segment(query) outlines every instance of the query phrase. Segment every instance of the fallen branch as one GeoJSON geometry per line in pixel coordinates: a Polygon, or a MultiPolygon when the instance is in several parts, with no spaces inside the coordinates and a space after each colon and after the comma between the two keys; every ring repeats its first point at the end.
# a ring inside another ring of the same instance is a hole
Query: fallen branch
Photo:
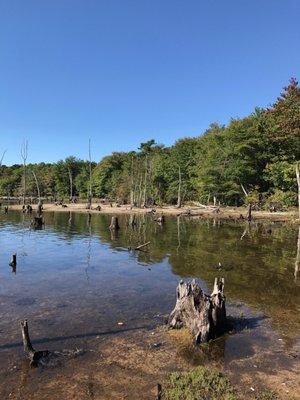
{"type": "Polygon", "coordinates": [[[140,245],[133,249],[136,250],[140,250],[144,247],[150,244],[151,242],[150,241],[145,243],[141,245],[140,245]]]}

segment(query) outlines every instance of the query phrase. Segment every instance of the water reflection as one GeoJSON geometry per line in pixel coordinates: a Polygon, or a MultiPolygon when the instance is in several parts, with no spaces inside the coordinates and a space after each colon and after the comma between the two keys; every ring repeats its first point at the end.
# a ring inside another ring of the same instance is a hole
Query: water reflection
{"type": "MultiPolygon", "coordinates": [[[[141,320],[150,327],[163,322],[163,316],[171,311],[175,303],[175,289],[179,279],[196,277],[210,289],[216,275],[225,276],[225,290],[228,301],[235,305],[228,310],[232,313],[238,303],[246,304],[256,310],[252,316],[245,312],[245,319],[255,318],[259,312],[264,317],[269,317],[275,331],[286,336],[287,340],[299,335],[300,323],[299,307],[300,297],[298,273],[300,256],[300,231],[292,225],[276,223],[263,224],[254,222],[250,224],[236,221],[206,220],[168,217],[163,225],[158,225],[151,215],[119,215],[120,230],[114,232],[109,229],[111,219],[109,215],[64,212],[44,214],[45,228],[41,231],[30,231],[30,216],[12,211],[8,215],[0,214],[1,240],[0,258],[6,260],[16,251],[18,258],[18,274],[9,276],[4,270],[0,270],[0,303],[4,312],[0,327],[2,334],[1,345],[19,337],[8,321],[22,319],[26,317],[40,321],[39,330],[42,338],[50,327],[63,340],[77,333],[76,337],[83,337],[90,332],[113,332],[118,321],[125,321],[127,330],[139,327],[141,320]],[[127,251],[150,241],[143,251],[127,251]],[[37,300],[30,304],[23,301],[24,298],[33,298],[37,300]],[[221,264],[220,270],[215,268],[221,264]]],[[[217,343],[210,354],[227,354],[227,348],[234,338],[217,343]]]]}

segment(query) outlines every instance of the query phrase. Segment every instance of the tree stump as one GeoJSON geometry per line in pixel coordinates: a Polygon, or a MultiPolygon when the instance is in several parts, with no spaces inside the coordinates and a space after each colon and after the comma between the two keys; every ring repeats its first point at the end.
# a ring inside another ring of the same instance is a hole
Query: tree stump
{"type": "Polygon", "coordinates": [[[29,359],[30,363],[30,365],[35,366],[37,366],[38,363],[41,358],[46,357],[49,355],[49,351],[45,350],[46,351],[35,351],[31,343],[28,330],[28,325],[27,320],[25,320],[20,322],[22,333],[24,352],[25,356],[29,359]]]}
{"type": "Polygon", "coordinates": [[[38,229],[42,229],[43,223],[43,217],[41,216],[37,216],[33,218],[31,222],[31,226],[32,228],[37,230],[38,229]]]}
{"type": "Polygon", "coordinates": [[[12,254],[10,263],[8,264],[13,267],[16,266],[17,263],[16,258],[16,254],[12,254]]]}
{"type": "Polygon", "coordinates": [[[34,350],[30,340],[27,319],[20,322],[22,333],[24,352],[25,357],[29,360],[31,366],[36,367],[40,366],[47,367],[45,366],[53,367],[61,364],[61,363],[66,357],[70,358],[71,357],[76,357],[79,355],[83,354],[83,350],[77,348],[68,350],[69,349],[65,349],[60,351],[47,351],[49,350],[38,351],[34,350]]]}
{"type": "Polygon", "coordinates": [[[118,218],[119,217],[113,216],[111,220],[111,223],[109,228],[112,230],[116,230],[120,229],[120,227],[118,222],[118,218]]]}
{"type": "Polygon", "coordinates": [[[41,202],[39,202],[37,208],[37,216],[40,217],[42,216],[43,208],[43,206],[41,202]]]}
{"type": "Polygon", "coordinates": [[[156,220],[159,224],[163,224],[165,222],[165,218],[164,215],[161,215],[161,216],[156,219],[156,220]]]}
{"type": "Polygon", "coordinates": [[[191,330],[193,337],[193,341],[196,343],[208,342],[209,340],[214,339],[222,334],[226,331],[226,314],[224,288],[224,279],[215,278],[213,293],[210,295],[206,295],[194,279],[192,282],[180,282],[176,290],[177,298],[176,305],[169,318],[169,327],[177,329],[186,326],[191,330]]]}

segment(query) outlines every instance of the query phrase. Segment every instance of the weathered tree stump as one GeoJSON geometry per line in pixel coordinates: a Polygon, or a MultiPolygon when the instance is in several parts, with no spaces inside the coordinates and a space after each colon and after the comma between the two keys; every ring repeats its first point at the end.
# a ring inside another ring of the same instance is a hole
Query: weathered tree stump
{"type": "Polygon", "coordinates": [[[16,258],[16,254],[12,254],[11,256],[11,260],[9,264],[9,265],[13,267],[16,266],[17,263],[16,258]]]}
{"type": "Polygon", "coordinates": [[[24,352],[25,356],[29,359],[30,363],[30,365],[35,366],[37,366],[38,362],[44,357],[46,357],[49,355],[49,351],[45,350],[46,351],[35,351],[31,343],[28,330],[28,325],[27,320],[25,320],[20,322],[22,333],[24,352]]]}
{"type": "Polygon", "coordinates": [[[213,293],[210,295],[206,295],[194,279],[192,282],[185,282],[181,281],[176,289],[177,299],[176,305],[169,318],[169,328],[180,328],[183,326],[187,326],[192,332],[194,343],[200,343],[207,342],[212,339],[214,339],[222,334],[226,331],[226,314],[224,288],[224,279],[215,278],[213,293]]]}
{"type": "Polygon", "coordinates": [[[42,202],[39,202],[37,206],[37,216],[40,217],[42,216],[43,208],[42,202]]]}
{"type": "Polygon", "coordinates": [[[112,230],[116,230],[120,229],[120,227],[118,222],[118,218],[119,217],[113,216],[111,220],[111,223],[109,228],[112,230]]]}
{"type": "Polygon", "coordinates": [[[159,224],[163,224],[165,222],[165,218],[164,215],[161,215],[161,216],[156,219],[156,220],[159,224]]]}
{"type": "Polygon", "coordinates": [[[33,218],[31,222],[31,227],[34,229],[42,229],[43,223],[43,217],[41,216],[37,216],[33,218]]]}
{"type": "Polygon", "coordinates": [[[12,270],[12,273],[16,273],[17,260],[16,259],[16,254],[12,254],[10,263],[9,264],[12,270]]]}
{"type": "Polygon", "coordinates": [[[62,360],[66,358],[75,357],[79,355],[83,354],[83,350],[77,348],[68,350],[69,349],[65,349],[60,351],[47,351],[49,350],[38,351],[34,350],[30,340],[27,319],[20,322],[22,333],[24,352],[25,357],[29,360],[31,366],[36,367],[41,366],[45,367],[46,366],[53,366],[60,365],[62,360]]]}
{"type": "Polygon", "coordinates": [[[156,400],[161,400],[162,398],[162,386],[159,382],[157,385],[157,395],[156,400]]]}

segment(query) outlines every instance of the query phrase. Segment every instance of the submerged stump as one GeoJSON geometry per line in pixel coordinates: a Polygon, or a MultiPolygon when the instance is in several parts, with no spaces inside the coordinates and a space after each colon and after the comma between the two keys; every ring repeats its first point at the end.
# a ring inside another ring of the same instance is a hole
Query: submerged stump
{"type": "Polygon", "coordinates": [[[33,218],[31,222],[31,227],[34,229],[42,229],[43,225],[43,217],[41,216],[37,216],[33,218]]]}
{"type": "Polygon", "coordinates": [[[176,304],[174,309],[170,314],[168,323],[170,328],[174,328],[177,329],[186,326],[191,330],[193,337],[193,341],[196,343],[203,343],[222,335],[226,330],[226,316],[224,286],[224,279],[215,278],[214,287],[213,291],[210,295],[206,295],[194,279],[192,282],[180,282],[176,290],[177,298],[176,304]]]}

